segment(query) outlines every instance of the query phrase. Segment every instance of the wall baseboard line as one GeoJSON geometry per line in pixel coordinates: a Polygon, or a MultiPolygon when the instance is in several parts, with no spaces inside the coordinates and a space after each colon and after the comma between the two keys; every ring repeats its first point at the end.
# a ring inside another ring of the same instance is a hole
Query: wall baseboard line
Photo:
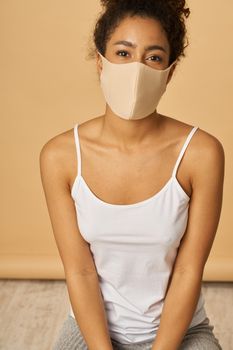
{"type": "MultiPolygon", "coordinates": [[[[0,257],[0,279],[44,279],[65,280],[64,268],[59,255],[14,255],[2,254],[0,257]]],[[[209,258],[205,266],[203,277],[203,281],[232,282],[233,280],[233,258],[216,257],[214,258],[209,258]]]]}

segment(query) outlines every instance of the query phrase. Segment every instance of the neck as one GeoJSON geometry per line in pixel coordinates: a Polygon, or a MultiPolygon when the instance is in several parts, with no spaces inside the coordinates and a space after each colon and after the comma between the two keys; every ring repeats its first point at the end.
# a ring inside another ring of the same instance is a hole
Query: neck
{"type": "Polygon", "coordinates": [[[127,120],[123,119],[116,115],[111,111],[107,107],[106,112],[103,116],[103,123],[102,127],[101,136],[112,143],[116,144],[120,149],[125,150],[129,150],[139,146],[146,140],[152,136],[155,138],[156,133],[160,135],[161,128],[161,124],[162,116],[156,111],[147,117],[137,120],[127,120]]]}

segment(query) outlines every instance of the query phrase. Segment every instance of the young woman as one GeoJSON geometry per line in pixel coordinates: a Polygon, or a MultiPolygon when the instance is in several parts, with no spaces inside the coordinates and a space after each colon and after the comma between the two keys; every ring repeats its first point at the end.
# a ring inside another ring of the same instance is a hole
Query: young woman
{"type": "Polygon", "coordinates": [[[158,113],[157,106],[185,49],[185,19],[190,14],[184,0],[119,0],[113,1],[101,0],[104,10],[96,22],[94,38],[97,69],[106,104],[105,113],[52,138],[42,148],[40,157],[41,177],[57,246],[63,263],[70,302],[70,312],[61,329],[53,350],[72,350],[76,349],[103,350],[117,349],[188,350],[216,350],[221,348],[205,311],[201,288],[203,271],[215,237],[221,211],[224,175],[224,150],[218,139],[200,128],[158,113]]]}

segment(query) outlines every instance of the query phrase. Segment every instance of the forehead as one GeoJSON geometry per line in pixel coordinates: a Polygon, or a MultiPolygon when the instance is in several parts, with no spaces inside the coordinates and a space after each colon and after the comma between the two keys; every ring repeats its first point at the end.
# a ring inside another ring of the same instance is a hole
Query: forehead
{"type": "Polygon", "coordinates": [[[163,28],[159,21],[152,18],[135,16],[133,17],[127,17],[121,20],[118,26],[116,27],[109,40],[109,44],[112,45],[115,41],[120,40],[128,40],[133,42],[138,45],[155,44],[163,44],[168,50],[169,44],[166,33],[163,28]]]}

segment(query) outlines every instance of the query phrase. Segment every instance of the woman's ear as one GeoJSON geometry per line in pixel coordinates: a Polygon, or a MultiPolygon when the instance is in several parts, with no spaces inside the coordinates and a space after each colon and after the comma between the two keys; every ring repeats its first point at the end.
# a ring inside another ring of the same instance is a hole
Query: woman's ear
{"type": "Polygon", "coordinates": [[[96,62],[98,74],[100,75],[102,70],[102,59],[99,53],[97,51],[96,53],[96,62]]]}

